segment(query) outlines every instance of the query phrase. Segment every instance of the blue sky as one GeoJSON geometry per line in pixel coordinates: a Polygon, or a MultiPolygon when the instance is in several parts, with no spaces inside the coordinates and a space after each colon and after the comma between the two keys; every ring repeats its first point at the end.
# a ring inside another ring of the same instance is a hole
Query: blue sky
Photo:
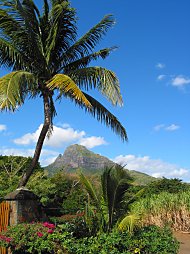
{"type": "MultiPolygon", "coordinates": [[[[54,121],[54,134],[45,144],[40,160],[43,165],[47,165],[55,159],[58,154],[62,154],[68,145],[76,143],[84,145],[94,152],[108,157],[118,162],[127,164],[127,168],[147,173],[154,176],[177,177],[186,181],[190,181],[190,162],[189,158],[190,134],[190,36],[189,28],[190,18],[189,12],[190,6],[190,0],[109,0],[83,1],[72,0],[72,6],[76,8],[78,17],[79,37],[100,21],[105,14],[113,14],[116,20],[116,24],[98,46],[102,48],[115,45],[120,47],[105,60],[96,62],[95,65],[100,65],[112,70],[116,73],[120,81],[121,88],[124,104],[123,108],[114,108],[101,96],[97,95],[98,99],[115,114],[126,128],[129,139],[128,143],[122,143],[121,139],[110,130],[82,111],[68,101],[56,104],[58,114],[54,121]]],[[[28,101],[14,113],[2,112],[0,119],[0,154],[15,154],[31,156],[37,139],[40,127],[43,121],[43,111],[41,99],[28,101]]],[[[0,70],[0,76],[4,75],[8,70],[0,70]]]]}

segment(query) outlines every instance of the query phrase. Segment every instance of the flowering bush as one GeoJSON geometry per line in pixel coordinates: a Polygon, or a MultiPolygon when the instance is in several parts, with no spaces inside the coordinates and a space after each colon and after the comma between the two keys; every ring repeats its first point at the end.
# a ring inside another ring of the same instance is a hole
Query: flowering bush
{"type": "Polygon", "coordinates": [[[0,246],[9,247],[14,254],[19,253],[19,254],[24,253],[42,254],[43,253],[64,253],[64,246],[62,245],[69,243],[71,237],[71,233],[63,232],[57,227],[53,224],[48,222],[42,223],[20,224],[8,228],[6,232],[0,234],[0,246]]]}
{"type": "Polygon", "coordinates": [[[46,222],[45,223],[23,224],[8,228],[6,232],[0,236],[0,246],[10,247],[13,254],[27,254],[31,253],[36,254],[84,254],[118,254],[122,253],[129,254],[178,254],[179,244],[173,237],[172,232],[169,228],[161,228],[154,226],[150,226],[138,229],[131,234],[127,232],[121,232],[114,230],[108,233],[103,233],[88,237],[76,238],[64,228],[61,230],[53,224],[46,222]]]}

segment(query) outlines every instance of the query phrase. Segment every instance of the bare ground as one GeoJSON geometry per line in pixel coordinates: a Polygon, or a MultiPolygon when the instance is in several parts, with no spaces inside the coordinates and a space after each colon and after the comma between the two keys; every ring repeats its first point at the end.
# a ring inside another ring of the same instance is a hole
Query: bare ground
{"type": "Polygon", "coordinates": [[[187,233],[175,232],[174,235],[180,243],[180,245],[179,254],[190,254],[190,233],[187,233]]]}

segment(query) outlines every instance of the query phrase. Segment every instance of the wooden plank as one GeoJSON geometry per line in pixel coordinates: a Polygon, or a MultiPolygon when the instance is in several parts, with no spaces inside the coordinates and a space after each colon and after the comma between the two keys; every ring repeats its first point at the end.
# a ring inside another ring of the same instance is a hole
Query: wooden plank
{"type": "MultiPolygon", "coordinates": [[[[6,229],[9,224],[9,220],[10,206],[8,202],[2,202],[0,205],[0,232],[2,232],[3,230],[7,230],[6,229]]],[[[7,252],[6,253],[6,248],[0,247],[0,254],[6,254],[7,252]]]]}

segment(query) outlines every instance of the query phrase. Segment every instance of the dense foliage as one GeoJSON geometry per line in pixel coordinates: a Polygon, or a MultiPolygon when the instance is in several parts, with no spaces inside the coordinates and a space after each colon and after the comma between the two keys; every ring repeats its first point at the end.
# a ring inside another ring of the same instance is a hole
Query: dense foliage
{"type": "Polygon", "coordinates": [[[66,174],[62,171],[55,174],[50,177],[46,174],[46,172],[35,174],[32,176],[27,185],[27,187],[40,197],[40,200],[46,209],[46,214],[53,216],[65,214],[74,214],[79,211],[84,210],[85,203],[87,196],[82,189],[81,185],[77,176],[76,175],[66,174]]]}
{"type": "MultiPolygon", "coordinates": [[[[0,199],[3,199],[4,196],[9,193],[15,190],[18,185],[20,179],[22,175],[31,162],[32,158],[31,157],[13,156],[0,156],[0,199]]],[[[43,172],[43,170],[38,162],[34,171],[35,173],[39,172],[43,172]]]]}
{"type": "Polygon", "coordinates": [[[147,185],[146,190],[146,191],[144,194],[144,196],[150,196],[153,194],[159,194],[162,192],[174,193],[178,193],[183,191],[187,191],[190,190],[190,185],[186,183],[183,183],[182,180],[181,180],[177,178],[169,179],[165,178],[162,178],[147,185]]]}
{"type": "Polygon", "coordinates": [[[0,244],[11,248],[13,254],[25,254],[29,253],[38,254],[42,253],[45,254],[55,253],[80,254],[105,254],[109,253],[114,254],[136,254],[177,254],[179,246],[178,242],[173,238],[172,233],[167,227],[162,229],[155,226],[151,226],[140,229],[131,234],[124,232],[113,231],[109,233],[103,233],[96,236],[90,237],[77,238],[73,237],[72,232],[65,231],[63,227],[59,226],[55,227],[55,225],[47,222],[40,224],[22,224],[9,228],[6,233],[0,236],[0,244]]]}

